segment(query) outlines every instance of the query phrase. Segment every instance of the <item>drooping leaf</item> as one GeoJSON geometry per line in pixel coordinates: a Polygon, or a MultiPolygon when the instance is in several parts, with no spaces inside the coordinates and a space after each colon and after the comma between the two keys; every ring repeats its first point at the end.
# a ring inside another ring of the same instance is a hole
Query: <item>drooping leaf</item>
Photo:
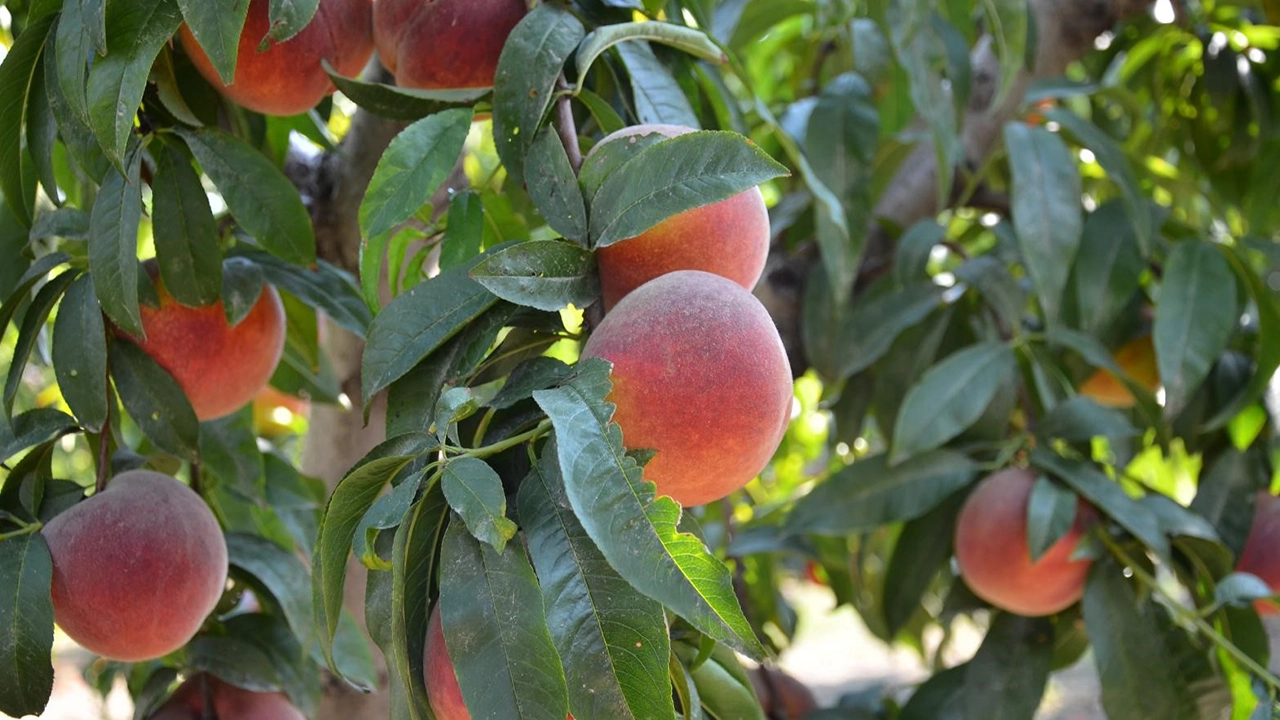
{"type": "Polygon", "coordinates": [[[276,42],[283,42],[293,37],[304,29],[313,19],[318,11],[320,0],[271,0],[268,8],[269,12],[270,30],[267,37],[276,42]]]}
{"type": "Polygon", "coordinates": [[[1012,216],[1023,261],[1031,278],[1048,322],[1055,323],[1061,310],[1061,298],[1082,237],[1081,180],[1076,161],[1060,137],[1043,129],[1020,123],[1011,123],[1005,126],[1004,136],[1010,159],[1012,198],[1012,216]]]}
{"type": "Polygon", "coordinates": [[[971,481],[979,471],[977,465],[965,455],[947,450],[936,450],[915,456],[894,466],[888,466],[887,455],[881,454],[859,460],[837,472],[797,502],[786,522],[790,532],[842,535],[871,530],[882,525],[918,518],[928,512],[971,481]]]}
{"type": "Polygon", "coordinates": [[[1000,62],[1001,76],[998,93],[992,103],[992,107],[999,107],[1005,100],[1023,68],[1028,65],[1027,54],[1030,19],[1027,4],[1016,0],[983,0],[981,6],[1000,62]]]}
{"type": "Polygon", "coordinates": [[[112,377],[123,405],[143,433],[159,448],[182,458],[194,461],[199,460],[199,422],[178,382],[148,355],[134,344],[118,338],[110,343],[109,360],[112,377]]]}
{"type": "Polygon", "coordinates": [[[220,130],[210,128],[188,129],[178,127],[174,131],[185,141],[202,168],[223,196],[231,213],[239,223],[265,250],[287,262],[309,266],[316,261],[315,239],[310,217],[297,190],[280,169],[255,148],[220,130]]]}
{"type": "Polygon", "coordinates": [[[242,0],[178,0],[184,21],[224,84],[229,86],[234,80],[241,34],[245,24],[249,3],[242,0]]]}
{"type": "Polygon", "coordinates": [[[1131,437],[1139,433],[1129,419],[1120,411],[1102,406],[1089,397],[1077,395],[1062,402],[1044,416],[1036,432],[1043,438],[1056,438],[1072,442],[1086,442],[1095,437],[1120,438],[1131,437]]]}
{"type": "Polygon", "coordinates": [[[426,203],[450,174],[461,152],[470,127],[472,112],[468,109],[452,109],[428,116],[401,131],[389,145],[379,161],[360,207],[359,217],[361,232],[368,238],[390,231],[413,215],[426,203]]]}
{"type": "Polygon", "coordinates": [[[390,628],[393,638],[391,643],[394,654],[394,671],[399,674],[401,683],[408,689],[410,718],[428,718],[423,669],[425,638],[428,618],[429,594],[435,575],[438,561],[436,551],[440,546],[446,527],[448,507],[441,491],[428,492],[406,515],[397,530],[392,553],[392,588],[390,628]]]}
{"type": "Polygon", "coordinates": [[[558,241],[532,241],[513,245],[503,250],[489,253],[470,270],[470,277],[498,297],[516,304],[546,311],[556,311],[570,304],[584,308],[599,297],[599,288],[595,259],[589,251],[570,243],[558,241]]]}
{"type": "Polygon", "coordinates": [[[469,262],[480,254],[484,236],[485,211],[480,194],[473,190],[467,189],[454,194],[449,203],[446,232],[441,244],[440,267],[442,271],[469,262]]]}
{"type": "Polygon", "coordinates": [[[360,107],[376,115],[396,121],[413,122],[446,110],[471,107],[476,101],[491,93],[489,88],[456,89],[428,91],[367,82],[337,74],[325,60],[323,66],[338,89],[360,107]]]}
{"type": "Polygon", "coordinates": [[[1031,720],[1040,706],[1051,667],[1054,638],[1053,626],[1047,618],[1028,618],[1009,613],[1000,613],[996,617],[973,660],[968,665],[963,694],[964,720],[1031,720]]]}
{"type": "Polygon", "coordinates": [[[1258,274],[1250,270],[1237,249],[1233,249],[1226,255],[1239,280],[1244,283],[1257,308],[1258,324],[1258,347],[1254,354],[1256,364],[1253,375],[1247,387],[1213,417],[1204,422],[1205,430],[1212,430],[1226,424],[1251,403],[1255,402],[1265,391],[1280,364],[1280,300],[1258,274]]]}
{"type": "Polygon", "coordinates": [[[0,65],[0,97],[7,98],[0,106],[0,190],[15,218],[25,227],[31,226],[35,196],[35,177],[31,154],[23,148],[22,133],[27,106],[36,90],[36,85],[43,81],[43,73],[36,75],[41,66],[39,62],[54,18],[48,17],[37,21],[27,28],[17,38],[0,65]]]}
{"type": "Polygon", "coordinates": [[[1077,495],[1046,477],[1042,476],[1037,479],[1028,502],[1027,515],[1027,541],[1032,562],[1037,561],[1053,545],[1070,531],[1076,518],[1078,507],[1077,495]]]}
{"type": "Polygon", "coordinates": [[[52,354],[56,378],[63,397],[83,428],[92,432],[100,431],[107,417],[107,344],[102,312],[95,295],[92,276],[85,274],[75,280],[68,289],[60,305],[57,321],[54,327],[52,354]]]}
{"type": "Polygon", "coordinates": [[[569,709],[576,717],[627,720],[661,720],[674,717],[667,675],[668,638],[661,605],[639,593],[612,569],[573,513],[565,492],[554,447],[548,444],[539,463],[520,485],[519,508],[529,550],[542,589],[549,629],[564,664],[569,692],[569,709]]]}
{"type": "Polygon", "coordinates": [[[937,575],[951,557],[955,521],[961,499],[960,495],[954,495],[929,512],[905,524],[889,559],[884,581],[882,608],[888,636],[894,637],[909,623],[921,603],[922,598],[937,575]]]}
{"type": "Polygon", "coordinates": [[[620,43],[616,46],[630,77],[637,115],[641,123],[671,124],[695,128],[701,127],[698,118],[684,92],[669,70],[657,57],[648,43],[640,40],[631,40],[620,43]]]}
{"type": "Polygon", "coordinates": [[[564,236],[582,245],[586,244],[588,229],[586,207],[576,175],[560,137],[551,126],[542,129],[529,148],[527,162],[525,166],[525,185],[533,202],[550,227],[564,236]]]}
{"type": "Polygon", "coordinates": [[[362,300],[354,279],[344,270],[324,260],[320,260],[310,267],[303,267],[284,261],[273,255],[242,246],[235,249],[235,257],[249,259],[260,269],[262,277],[266,282],[290,293],[307,304],[323,311],[329,319],[345,329],[359,336],[364,336],[373,317],[370,309],[362,300]]]}
{"type": "Polygon", "coordinates": [[[138,306],[138,282],[137,239],[142,209],[140,173],[141,153],[133,153],[127,165],[127,174],[122,175],[114,167],[109,170],[94,201],[90,224],[89,267],[94,280],[94,288],[103,311],[122,329],[135,335],[143,334],[138,306]]]}
{"type": "Polygon", "coordinates": [[[632,22],[604,25],[594,30],[584,38],[575,55],[578,71],[577,86],[581,87],[591,66],[598,57],[611,47],[628,40],[644,40],[674,47],[701,59],[713,62],[725,62],[723,51],[700,30],[666,22],[632,22]]]}
{"type": "Polygon", "coordinates": [[[53,606],[49,592],[53,574],[52,561],[43,536],[32,533],[0,541],[0,629],[0,667],[6,679],[0,686],[0,712],[16,717],[42,714],[52,693],[54,674],[51,659],[53,640],[53,606]]]}
{"type": "Polygon", "coordinates": [[[610,388],[607,362],[594,359],[579,363],[576,374],[560,388],[534,392],[534,398],[551,419],[556,432],[558,454],[568,498],[579,520],[613,567],[635,588],[681,615],[703,633],[749,655],[760,656],[763,652],[735,598],[728,570],[696,537],[677,531],[680,507],[668,497],[656,497],[653,485],[643,480],[640,466],[623,452],[620,429],[609,421],[614,408],[604,400],[610,388]]]}
{"type": "Polygon", "coordinates": [[[76,429],[77,425],[75,419],[58,410],[51,408],[37,408],[14,416],[8,423],[0,423],[0,462],[4,462],[20,451],[62,436],[76,429]]]}
{"type": "Polygon", "coordinates": [[[310,592],[310,580],[307,568],[296,555],[265,539],[254,535],[232,533],[226,536],[229,563],[232,568],[247,574],[260,589],[266,591],[279,606],[292,631],[303,645],[307,645],[314,629],[310,592]]]}
{"type": "Polygon", "coordinates": [[[952,354],[927,371],[908,392],[896,420],[893,447],[889,462],[895,464],[914,455],[939,447],[968,428],[979,419],[1000,388],[1009,382],[1014,372],[1015,363],[1012,350],[1005,343],[988,341],[972,345],[952,354]]]}
{"type": "Polygon", "coordinates": [[[219,298],[222,284],[222,260],[217,243],[219,236],[217,225],[201,182],[186,156],[169,143],[161,142],[154,153],[156,164],[152,186],[153,193],[152,214],[155,241],[160,275],[168,292],[182,304],[194,307],[211,304],[219,298]]]}
{"type": "Polygon", "coordinates": [[[455,518],[445,532],[441,553],[439,609],[445,642],[468,710],[477,717],[510,718],[514,720],[563,720],[567,712],[567,695],[564,672],[546,623],[542,600],[533,570],[518,544],[509,544],[502,553],[474,539],[455,518]]]}
{"type": "Polygon", "coordinates": [[[244,498],[255,502],[265,494],[266,480],[264,456],[258,449],[256,432],[254,426],[254,411],[252,407],[245,407],[230,415],[201,423],[199,444],[203,473],[208,482],[220,484],[244,498]]]}
{"type": "Polygon", "coordinates": [[[463,457],[448,461],[444,466],[441,483],[445,496],[453,510],[461,517],[467,528],[475,538],[492,546],[501,554],[518,529],[515,523],[505,516],[506,500],[501,478],[487,463],[476,458],[463,457]]]}
{"type": "Polygon", "coordinates": [[[11,415],[16,395],[22,383],[24,372],[31,354],[54,307],[78,275],[78,271],[67,270],[46,283],[38,292],[23,317],[17,340],[13,348],[13,352],[3,392],[3,409],[5,418],[11,415]]]}

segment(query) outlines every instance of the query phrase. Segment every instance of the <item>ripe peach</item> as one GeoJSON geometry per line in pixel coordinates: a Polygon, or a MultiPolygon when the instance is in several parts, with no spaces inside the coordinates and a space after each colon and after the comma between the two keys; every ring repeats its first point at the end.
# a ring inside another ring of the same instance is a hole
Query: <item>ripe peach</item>
{"type": "Polygon", "coordinates": [[[223,83],[206,54],[185,24],[180,31],[181,44],[201,74],[230,100],[253,111],[269,115],[284,116],[307,112],[335,89],[321,64],[326,59],[337,73],[347,76],[358,75],[373,53],[371,0],[321,0],[313,20],[298,34],[283,43],[273,43],[260,53],[259,46],[270,30],[269,0],[251,0],[239,44],[234,80],[229,86],[223,83]]]}
{"type": "Polygon", "coordinates": [[[149,720],[201,720],[204,716],[204,698],[207,686],[214,716],[220,720],[306,720],[304,715],[295,707],[283,693],[262,693],[249,691],[226,683],[208,675],[201,674],[190,679],[178,688],[170,698],[149,720]]]}
{"type": "MultiPolygon", "coordinates": [[[[1253,522],[1236,570],[1255,575],[1264,581],[1275,592],[1280,592],[1280,555],[1275,551],[1280,545],[1280,498],[1261,490],[1257,495],[1253,522]]],[[[1264,599],[1255,602],[1255,608],[1260,614],[1271,615],[1280,614],[1280,607],[1274,601],[1264,599]]]]}
{"type": "Polygon", "coordinates": [[[395,75],[397,84],[403,87],[432,90],[492,87],[501,51],[508,36],[528,11],[525,0],[378,0],[374,4],[373,34],[378,54],[383,65],[395,75]]]}
{"type": "Polygon", "coordinates": [[[985,478],[967,499],[958,518],[955,536],[955,550],[962,577],[975,594],[999,608],[1025,616],[1049,615],[1067,608],[1082,597],[1090,561],[1069,559],[1093,516],[1088,505],[1080,500],[1074,526],[1035,562],[1031,560],[1027,534],[1027,508],[1038,475],[1028,469],[1007,469],[985,478]]]}
{"type": "MultiPolygon", "coordinates": [[[[596,250],[604,308],[608,310],[624,296],[648,281],[675,270],[702,270],[729,278],[748,290],[753,288],[763,272],[768,253],[770,238],[769,216],[760,189],[753,188],[727,199],[675,215],[640,235],[596,250]]],[[[605,137],[596,147],[623,139],[655,133],[671,137],[693,132],[691,128],[672,125],[650,124],[625,128],[605,137]]]]}
{"type": "Polygon", "coordinates": [[[611,402],[616,405],[614,420],[620,425],[627,448],[651,448],[658,452],[645,468],[644,476],[657,484],[657,491],[690,506],[719,499],[744,486],[767,465],[787,426],[792,404],[792,378],[787,358],[773,321],[757,299],[731,280],[707,272],[688,270],[669,273],[649,282],[627,295],[604,319],[583,348],[583,358],[599,357],[613,362],[611,402]]]}
{"type": "Polygon", "coordinates": [[[172,477],[149,471],[135,470],[117,475],[104,490],[55,517],[42,529],[53,560],[52,597],[56,622],[67,634],[90,651],[111,659],[134,662],[161,657],[187,644],[217,603],[226,583],[228,568],[227,546],[215,516],[198,495],[172,477]]]}
{"type": "Polygon", "coordinates": [[[148,261],[144,267],[155,283],[160,302],[158,309],[143,305],[140,309],[145,339],[132,338],[140,347],[175,378],[186,394],[198,418],[203,421],[228,415],[252,400],[267,384],[283,352],[285,328],[284,310],[278,292],[265,284],[258,300],[245,317],[235,326],[228,325],[222,301],[196,309],[181,305],[165,290],[154,261],[148,261]]]}
{"type": "MultiPolygon", "coordinates": [[[[443,634],[442,624],[438,605],[431,612],[424,650],[424,677],[429,703],[437,720],[471,720],[471,716],[465,704],[452,661],[449,657],[443,634]]],[[[573,720],[572,714],[566,720],[573,720]]]]}
{"type": "MultiPolygon", "coordinates": [[[[1136,382],[1142,386],[1154,391],[1161,384],[1151,335],[1147,335],[1132,341],[1116,351],[1114,358],[1117,364],[1136,382]]],[[[1128,408],[1134,406],[1136,399],[1128,388],[1110,371],[1099,368],[1085,382],[1079,389],[1080,394],[1093,399],[1100,404],[1111,407],[1128,408]]]]}

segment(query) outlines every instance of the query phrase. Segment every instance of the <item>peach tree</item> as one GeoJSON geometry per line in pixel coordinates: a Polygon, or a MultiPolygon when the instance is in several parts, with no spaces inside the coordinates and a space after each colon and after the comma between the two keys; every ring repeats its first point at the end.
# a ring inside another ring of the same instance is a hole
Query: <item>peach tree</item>
{"type": "Polygon", "coordinates": [[[814,0],[8,0],[0,5],[0,345],[5,375],[0,445],[0,714],[41,714],[52,692],[54,625],[99,657],[84,674],[102,692],[123,681],[141,718],[380,717],[416,720],[1034,718],[1055,671],[1092,662],[1108,718],[1270,718],[1278,705],[1264,620],[1280,587],[1280,502],[1272,496],[1277,432],[1271,380],[1280,366],[1280,216],[1270,196],[1280,185],[1280,10],[1269,2],[814,0]],[[795,582],[820,582],[882,641],[914,647],[936,672],[915,689],[852,694],[822,710],[770,668],[796,635],[795,582]],[[986,633],[970,658],[926,639],[964,626],[986,633]]]}

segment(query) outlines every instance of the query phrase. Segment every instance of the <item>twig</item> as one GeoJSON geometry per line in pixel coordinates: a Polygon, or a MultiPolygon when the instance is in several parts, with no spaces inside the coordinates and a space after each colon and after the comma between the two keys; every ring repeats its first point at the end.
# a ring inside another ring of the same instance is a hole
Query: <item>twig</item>
{"type": "Polygon", "coordinates": [[[198,494],[201,494],[201,465],[199,461],[192,461],[190,469],[190,486],[192,490],[198,494]]]}
{"type": "Polygon", "coordinates": [[[569,161],[575,175],[579,172],[583,159],[578,139],[576,124],[573,115],[570,96],[567,91],[569,86],[562,72],[557,82],[557,90],[561,93],[556,101],[556,113],[554,119],[554,125],[568,156],[569,161]]]}
{"type": "Polygon", "coordinates": [[[530,430],[495,443],[485,446],[465,451],[462,455],[481,459],[495,455],[522,443],[534,440],[544,435],[552,429],[552,422],[547,418],[530,430]]]}

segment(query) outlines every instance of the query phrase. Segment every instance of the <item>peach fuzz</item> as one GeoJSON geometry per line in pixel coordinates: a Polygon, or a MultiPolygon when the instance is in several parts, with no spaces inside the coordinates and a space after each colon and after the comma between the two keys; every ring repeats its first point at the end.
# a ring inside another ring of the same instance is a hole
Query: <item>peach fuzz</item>
{"type": "Polygon", "coordinates": [[[372,0],[321,0],[312,21],[298,34],[282,43],[269,42],[269,47],[260,53],[259,46],[270,30],[269,0],[251,0],[239,43],[234,81],[229,85],[223,83],[206,54],[185,24],[180,31],[180,42],[202,76],[226,97],[239,105],[262,114],[284,116],[307,112],[335,89],[320,61],[327,60],[336,72],[345,76],[357,76],[373,54],[372,0]]]}
{"type": "Polygon", "coordinates": [[[154,261],[148,261],[143,265],[155,284],[160,301],[158,309],[142,304],[140,310],[145,339],[132,338],[134,342],[175,378],[201,421],[218,418],[234,412],[248,403],[266,386],[283,352],[285,333],[285,318],[283,305],[275,289],[265,284],[257,302],[235,327],[228,324],[221,300],[209,306],[191,308],[178,303],[164,288],[154,261]]]}
{"type": "Polygon", "coordinates": [[[613,362],[611,401],[627,449],[656,449],[657,454],[644,469],[645,478],[656,483],[657,491],[689,506],[715,501],[744,486],[767,465],[787,429],[794,389],[788,360],[773,321],[757,299],[731,280],[703,271],[676,271],[650,281],[622,299],[598,326],[583,349],[583,358],[598,357],[613,362]]]}
{"type": "Polygon", "coordinates": [[[525,0],[377,0],[374,4],[373,33],[378,54],[383,65],[395,75],[397,84],[403,87],[431,90],[485,88],[493,85],[498,62],[507,37],[528,11],[525,0]]]}
{"type": "MultiPolygon", "coordinates": [[[[677,270],[702,270],[723,276],[751,291],[763,272],[769,249],[770,229],[768,212],[759,188],[753,188],[727,199],[677,214],[639,235],[596,250],[602,294],[606,310],[614,306],[624,296],[649,280],[677,270]]],[[[672,125],[650,124],[625,128],[605,137],[596,147],[627,138],[657,133],[670,138],[694,131],[690,128],[672,125]]]]}
{"type": "MultiPolygon", "coordinates": [[[[424,650],[424,679],[430,705],[437,720],[471,720],[471,716],[465,704],[452,660],[449,656],[444,638],[439,608],[437,605],[431,612],[424,650]]],[[[569,715],[566,720],[573,720],[573,716],[569,715]]]]}
{"type": "Polygon", "coordinates": [[[53,561],[52,597],[56,623],[73,639],[91,652],[115,660],[135,662],[161,657],[182,647],[195,635],[224,592],[228,571],[227,547],[219,524],[210,509],[196,493],[170,476],[137,469],[116,476],[105,489],[54,518],[42,529],[53,561]]]}
{"type": "Polygon", "coordinates": [[[1027,507],[1038,475],[1028,469],[1007,469],[985,478],[967,499],[960,513],[955,533],[955,550],[962,577],[975,594],[998,608],[1029,617],[1049,615],[1066,609],[1082,597],[1091,561],[1069,559],[1093,517],[1092,509],[1081,499],[1072,529],[1056,542],[1034,563],[1031,559],[1027,534],[1027,507]]]}
{"type": "MultiPolygon", "coordinates": [[[[1237,571],[1250,573],[1262,579],[1274,593],[1280,593],[1280,498],[1261,490],[1256,497],[1254,516],[1249,535],[1236,568],[1237,571]]],[[[1262,599],[1255,602],[1255,608],[1260,614],[1269,615],[1280,614],[1280,608],[1274,601],[1262,599]]]]}

